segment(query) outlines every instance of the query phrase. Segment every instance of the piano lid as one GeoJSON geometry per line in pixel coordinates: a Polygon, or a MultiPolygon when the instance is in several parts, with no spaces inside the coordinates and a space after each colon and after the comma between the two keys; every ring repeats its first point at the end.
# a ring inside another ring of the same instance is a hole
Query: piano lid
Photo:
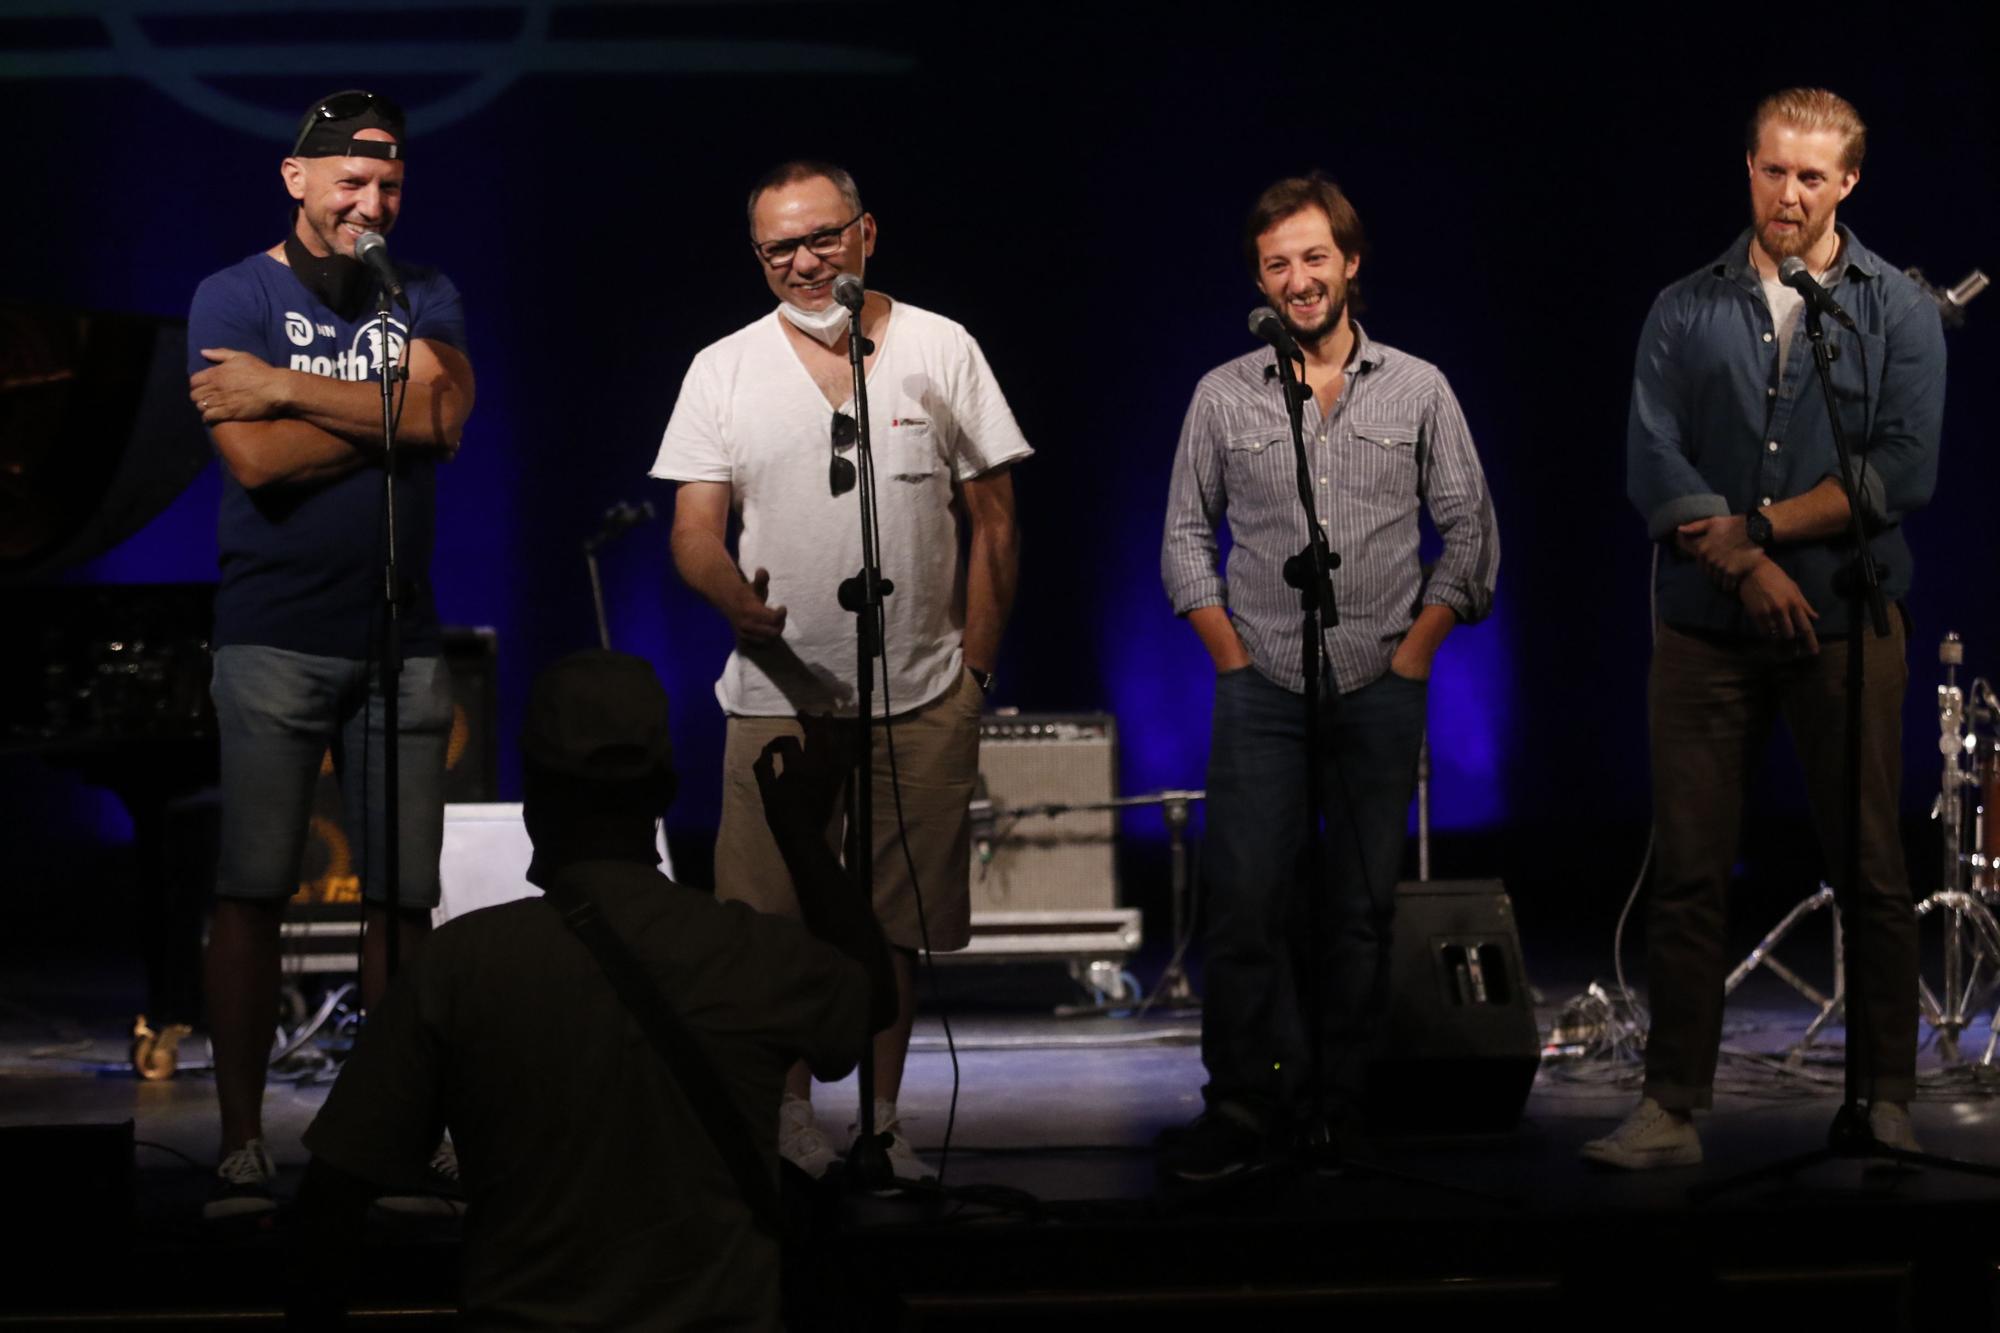
{"type": "Polygon", "coordinates": [[[50,310],[0,303],[0,584],[31,582],[94,558],[121,543],[161,513],[197,476],[213,455],[206,433],[188,400],[184,323],[150,316],[50,310]]]}

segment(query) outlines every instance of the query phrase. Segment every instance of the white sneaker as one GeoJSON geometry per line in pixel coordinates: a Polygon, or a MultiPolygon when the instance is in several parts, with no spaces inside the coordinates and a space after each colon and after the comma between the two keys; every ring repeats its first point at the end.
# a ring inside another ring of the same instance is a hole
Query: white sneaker
{"type": "Polygon", "coordinates": [[[1610,1134],[1587,1142],[1580,1151],[1586,1161],[1628,1170],[1694,1166],[1702,1162],[1702,1149],[1691,1119],[1671,1112],[1649,1096],[1610,1134]]]}
{"type": "Polygon", "coordinates": [[[1870,1105],[1868,1112],[1868,1128],[1877,1142],[1886,1147],[1916,1154],[1922,1150],[1914,1134],[1912,1120],[1906,1107],[1895,1103],[1877,1102],[1870,1105]]]}
{"type": "Polygon", "coordinates": [[[224,1156],[218,1167],[212,1196],[203,1206],[203,1219],[216,1221],[275,1213],[277,1207],[272,1191],[275,1174],[275,1166],[261,1139],[253,1139],[224,1156]]]}
{"type": "Polygon", "coordinates": [[[465,1210],[458,1159],[452,1142],[447,1135],[440,1142],[427,1166],[428,1188],[422,1192],[389,1194],[378,1197],[376,1206],[388,1212],[410,1217],[461,1217],[465,1210]]]}
{"type": "Polygon", "coordinates": [[[917,1154],[912,1145],[900,1131],[900,1122],[895,1103],[878,1099],[873,1103],[876,1132],[890,1135],[886,1155],[894,1177],[899,1182],[921,1183],[936,1180],[936,1173],[927,1166],[917,1154]]]}
{"type": "Polygon", "coordinates": [[[818,1127],[810,1100],[788,1095],[781,1100],[778,1145],[779,1155],[815,1180],[821,1179],[840,1158],[827,1134],[818,1127]]]}

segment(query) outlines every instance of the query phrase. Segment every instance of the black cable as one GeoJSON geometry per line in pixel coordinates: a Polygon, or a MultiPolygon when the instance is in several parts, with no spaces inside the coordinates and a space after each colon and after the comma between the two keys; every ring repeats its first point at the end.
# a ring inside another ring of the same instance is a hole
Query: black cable
{"type": "MultiPolygon", "coordinates": [[[[923,949],[923,960],[931,988],[933,1003],[937,1006],[952,1071],[952,1084],[944,1139],[939,1152],[938,1180],[941,1186],[947,1170],[961,1084],[961,1070],[947,1006],[939,982],[935,956],[931,948],[927,918],[916,864],[908,841],[895,744],[890,691],[885,610],[877,606],[877,643],[882,648],[883,710],[882,726],[889,762],[892,802],[895,810],[899,844],[909,875],[923,949]]],[[[868,484],[873,481],[871,466],[868,484]]],[[[872,829],[865,834],[872,839],[872,829]]],[[[914,1012],[914,978],[912,1004],[914,1012]]]]}
{"type": "Polygon", "coordinates": [[[208,1176],[213,1169],[196,1160],[188,1154],[170,1145],[150,1140],[134,1139],[133,1148],[146,1148],[166,1153],[178,1159],[204,1177],[208,1176]]]}

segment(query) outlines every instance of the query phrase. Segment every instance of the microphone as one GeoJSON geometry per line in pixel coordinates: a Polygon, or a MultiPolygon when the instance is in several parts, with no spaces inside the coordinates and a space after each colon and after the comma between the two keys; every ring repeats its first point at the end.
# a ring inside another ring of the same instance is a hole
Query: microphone
{"type": "Polygon", "coordinates": [[[604,511],[598,532],[585,542],[585,550],[596,550],[627,530],[640,524],[652,521],[657,514],[651,501],[641,501],[636,503],[620,501],[604,511]]]}
{"type": "Polygon", "coordinates": [[[832,295],[837,304],[856,314],[860,313],[865,298],[866,290],[860,279],[848,274],[841,274],[834,278],[832,285],[832,295]]]}
{"type": "Polygon", "coordinates": [[[1268,306],[1259,306],[1248,316],[1248,328],[1253,335],[1270,345],[1281,355],[1295,361],[1304,359],[1300,349],[1279,315],[1268,306]]]}
{"type": "Polygon", "coordinates": [[[1783,260],[1778,268],[1781,281],[1799,293],[1807,303],[1821,314],[1834,320],[1852,332],[1856,327],[1854,319],[1836,302],[1828,291],[1812,278],[1803,259],[1795,255],[1783,260]]]}
{"type": "Polygon", "coordinates": [[[399,276],[387,253],[386,241],[380,232],[369,231],[361,234],[355,245],[355,258],[372,270],[390,296],[407,310],[411,308],[399,276]]]}
{"type": "Polygon", "coordinates": [[[1975,269],[1957,284],[1949,289],[1941,290],[1928,281],[1920,268],[1912,267],[1903,271],[1937,306],[1944,326],[1949,330],[1963,327],[1966,316],[1965,306],[1988,288],[1990,281],[1983,271],[1975,269]]]}

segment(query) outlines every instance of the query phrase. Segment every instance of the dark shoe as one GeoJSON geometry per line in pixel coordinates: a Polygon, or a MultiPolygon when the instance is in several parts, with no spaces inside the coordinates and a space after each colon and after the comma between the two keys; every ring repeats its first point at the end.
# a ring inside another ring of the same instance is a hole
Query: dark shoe
{"type": "Polygon", "coordinates": [[[1157,1167],[1162,1176],[1188,1183],[1208,1183],[1244,1175],[1270,1165],[1272,1158],[1270,1135],[1248,1123],[1247,1118],[1213,1107],[1183,1129],[1169,1130],[1160,1137],[1157,1167]]]}
{"type": "Polygon", "coordinates": [[[1350,1159],[1364,1159],[1368,1158],[1367,1143],[1361,1122],[1353,1116],[1335,1115],[1330,1116],[1307,1129],[1299,1138],[1298,1147],[1299,1160],[1305,1168],[1323,1176],[1341,1175],[1350,1159]]]}

